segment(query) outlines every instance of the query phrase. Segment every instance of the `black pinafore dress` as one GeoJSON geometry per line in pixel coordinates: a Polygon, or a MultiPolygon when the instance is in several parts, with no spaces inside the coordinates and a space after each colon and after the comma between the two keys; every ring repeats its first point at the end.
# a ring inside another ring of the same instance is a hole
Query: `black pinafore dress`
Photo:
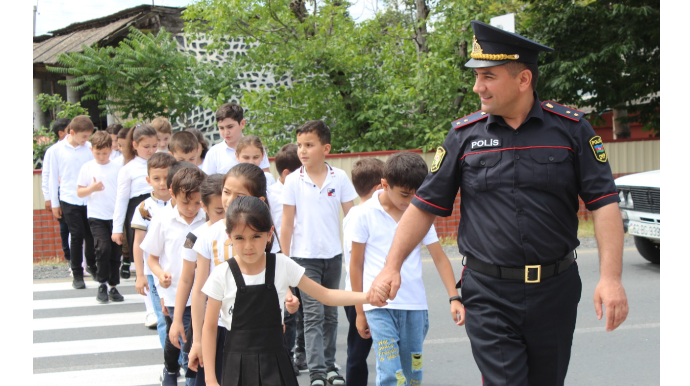
{"type": "Polygon", "coordinates": [[[283,344],[283,332],[280,303],[274,283],[276,259],[274,254],[266,253],[265,284],[248,286],[245,283],[235,257],[227,260],[237,287],[236,299],[232,311],[233,315],[231,328],[226,334],[223,356],[222,386],[298,386],[289,355],[283,344]]]}

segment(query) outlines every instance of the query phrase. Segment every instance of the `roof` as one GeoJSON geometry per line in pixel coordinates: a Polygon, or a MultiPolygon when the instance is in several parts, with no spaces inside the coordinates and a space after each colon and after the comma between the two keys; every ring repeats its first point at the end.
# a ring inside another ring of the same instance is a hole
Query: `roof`
{"type": "Polygon", "coordinates": [[[46,35],[34,37],[33,44],[33,64],[56,65],[58,56],[62,53],[75,52],[82,52],[82,45],[90,46],[96,43],[105,44],[126,33],[131,25],[135,25],[156,15],[170,16],[179,19],[181,11],[185,8],[142,5],[130,8],[105,17],[72,24],[62,29],[51,31],[52,36],[46,35]]]}

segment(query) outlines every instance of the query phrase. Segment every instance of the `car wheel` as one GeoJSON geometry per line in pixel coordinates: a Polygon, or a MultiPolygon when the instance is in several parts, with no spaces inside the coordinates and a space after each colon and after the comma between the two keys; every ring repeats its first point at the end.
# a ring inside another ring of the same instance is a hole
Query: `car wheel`
{"type": "Polygon", "coordinates": [[[637,249],[643,258],[654,264],[660,264],[660,243],[655,243],[650,240],[646,238],[634,236],[634,241],[637,249]]]}

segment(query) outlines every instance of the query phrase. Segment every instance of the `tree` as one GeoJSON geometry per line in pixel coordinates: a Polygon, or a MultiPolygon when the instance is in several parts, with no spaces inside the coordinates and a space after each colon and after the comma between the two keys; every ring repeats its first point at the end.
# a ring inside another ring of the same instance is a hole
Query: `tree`
{"type": "Polygon", "coordinates": [[[629,137],[629,127],[626,134],[624,127],[630,122],[641,122],[645,129],[658,133],[660,129],[660,2],[651,0],[594,1],[590,0],[530,0],[525,23],[528,35],[540,42],[555,48],[555,52],[543,55],[539,87],[540,96],[576,106],[593,108],[596,113],[601,113],[608,109],[613,109],[615,119],[614,132],[618,138],[629,137]]]}
{"type": "MultiPolygon", "coordinates": [[[[51,95],[40,93],[36,99],[42,111],[50,113],[51,121],[49,128],[55,120],[61,118],[67,118],[71,119],[79,115],[87,114],[87,110],[81,106],[79,102],[75,103],[65,102],[59,94],[51,95]]],[[[33,131],[33,165],[34,169],[38,169],[42,168],[43,159],[45,152],[50,146],[56,142],[57,138],[49,129],[45,127],[33,131]]]]}

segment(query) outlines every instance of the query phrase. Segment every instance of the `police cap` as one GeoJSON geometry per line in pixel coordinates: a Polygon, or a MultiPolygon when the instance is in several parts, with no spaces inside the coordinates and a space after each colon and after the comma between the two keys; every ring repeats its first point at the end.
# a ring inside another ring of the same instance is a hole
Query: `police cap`
{"type": "Polygon", "coordinates": [[[538,55],[539,51],[552,52],[554,49],[531,40],[517,34],[502,30],[480,21],[472,20],[471,23],[474,33],[474,40],[471,55],[471,59],[465,65],[466,67],[477,68],[496,66],[512,61],[516,61],[533,64],[537,64],[538,55]]]}

